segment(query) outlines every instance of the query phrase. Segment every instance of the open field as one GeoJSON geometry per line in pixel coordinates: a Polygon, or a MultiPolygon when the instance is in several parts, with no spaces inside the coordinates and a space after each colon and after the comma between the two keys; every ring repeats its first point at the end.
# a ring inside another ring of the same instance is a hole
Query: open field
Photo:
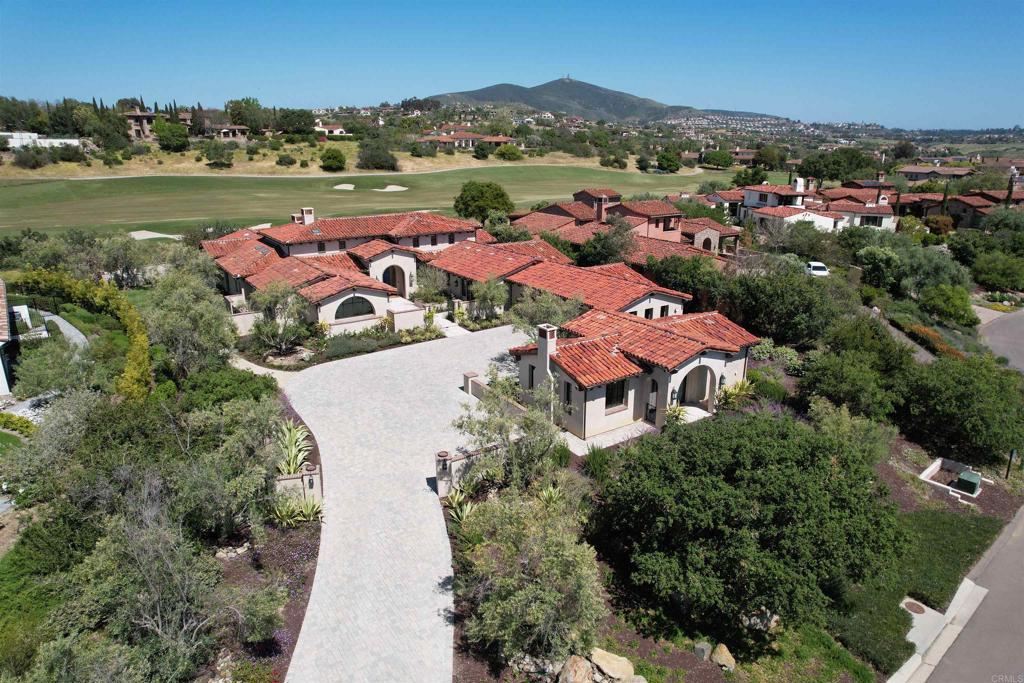
{"type": "MultiPolygon", "coordinates": [[[[143,228],[164,232],[178,232],[201,221],[218,219],[247,224],[283,221],[301,206],[313,206],[319,215],[351,215],[425,209],[451,210],[453,200],[464,181],[494,181],[505,187],[516,206],[525,208],[541,200],[567,199],[574,190],[589,186],[612,187],[627,195],[646,192],[664,193],[695,189],[702,181],[731,179],[731,172],[706,172],[690,175],[661,175],[568,166],[523,165],[459,170],[432,173],[355,176],[339,181],[337,176],[316,178],[188,177],[150,177],[83,180],[0,180],[0,232],[30,227],[39,230],[60,230],[74,227],[94,229],[101,232],[121,232],[143,228]],[[409,188],[399,192],[377,192],[390,184],[409,188]],[[354,184],[354,191],[332,189],[341,182],[354,184]]],[[[772,174],[771,180],[784,182],[785,174],[772,174]]]]}

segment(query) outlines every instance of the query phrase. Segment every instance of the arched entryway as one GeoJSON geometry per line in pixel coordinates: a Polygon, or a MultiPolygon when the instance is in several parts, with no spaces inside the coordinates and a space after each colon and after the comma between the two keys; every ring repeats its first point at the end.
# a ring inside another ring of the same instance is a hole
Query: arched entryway
{"type": "Polygon", "coordinates": [[[391,265],[383,272],[383,282],[396,288],[400,296],[407,297],[407,283],[406,276],[403,269],[396,265],[391,265]]]}
{"type": "Polygon", "coordinates": [[[677,392],[676,400],[680,405],[697,407],[708,412],[713,412],[714,408],[717,385],[714,371],[706,365],[698,365],[689,371],[685,376],[677,392]]]}
{"type": "Polygon", "coordinates": [[[337,320],[374,315],[375,311],[371,302],[366,298],[359,296],[352,296],[340,303],[336,310],[335,316],[337,320]]]}
{"type": "Polygon", "coordinates": [[[709,237],[704,239],[702,244],[702,248],[707,251],[711,251],[713,248],[713,244],[712,239],[709,237]]]}

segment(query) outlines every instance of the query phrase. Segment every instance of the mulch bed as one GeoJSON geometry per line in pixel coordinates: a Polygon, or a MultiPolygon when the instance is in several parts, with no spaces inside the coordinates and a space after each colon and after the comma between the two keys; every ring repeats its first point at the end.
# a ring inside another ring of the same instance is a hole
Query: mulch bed
{"type": "Polygon", "coordinates": [[[220,560],[225,586],[255,588],[263,585],[274,576],[280,578],[289,595],[283,611],[284,624],[275,632],[273,643],[265,647],[252,648],[236,642],[229,645],[235,661],[246,659],[272,667],[273,681],[284,681],[304,618],[315,574],[319,548],[320,526],[313,524],[307,524],[287,530],[268,527],[266,543],[243,555],[220,560]]]}

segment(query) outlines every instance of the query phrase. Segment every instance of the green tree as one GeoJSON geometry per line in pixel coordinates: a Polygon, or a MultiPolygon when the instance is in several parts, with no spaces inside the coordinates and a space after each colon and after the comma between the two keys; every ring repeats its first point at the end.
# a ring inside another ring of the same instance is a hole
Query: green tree
{"type": "Polygon", "coordinates": [[[663,287],[691,294],[694,298],[687,306],[687,310],[693,312],[715,310],[726,288],[728,278],[716,267],[713,258],[702,256],[687,258],[675,255],[658,260],[649,255],[646,271],[653,280],[663,287]]]}
{"type": "Polygon", "coordinates": [[[607,221],[609,228],[595,234],[581,245],[578,252],[577,261],[578,265],[586,267],[621,262],[637,247],[632,227],[625,219],[618,215],[612,214],[607,221]]]}
{"type": "Polygon", "coordinates": [[[972,267],[972,273],[975,280],[984,287],[997,290],[1024,290],[1024,259],[998,251],[993,251],[978,255],[972,267]]]}
{"type": "Polygon", "coordinates": [[[647,172],[651,167],[651,161],[649,157],[645,155],[640,155],[637,159],[635,163],[638,170],[642,172],[647,172]]]}
{"type": "Polygon", "coordinates": [[[251,309],[258,313],[259,317],[253,326],[252,333],[264,346],[282,354],[287,352],[309,333],[304,322],[304,316],[309,307],[308,302],[292,287],[283,282],[272,282],[263,289],[253,293],[250,297],[251,309]]]}
{"type": "Polygon", "coordinates": [[[497,183],[485,181],[469,181],[463,184],[459,194],[454,200],[454,209],[457,215],[464,218],[474,218],[482,223],[487,219],[491,211],[499,211],[507,214],[512,212],[515,207],[504,188],[497,183]]]}
{"type": "Polygon", "coordinates": [[[345,170],[347,161],[345,155],[340,149],[331,147],[325,150],[320,156],[320,165],[323,170],[329,172],[337,172],[345,170]]]}
{"type": "Polygon", "coordinates": [[[897,143],[893,147],[893,156],[897,159],[912,159],[916,154],[916,148],[914,144],[906,139],[897,143]]]}
{"type": "Polygon", "coordinates": [[[559,326],[581,314],[584,308],[582,300],[578,298],[564,299],[548,291],[525,288],[510,309],[510,317],[515,328],[535,339],[537,332],[537,326],[543,323],[559,326]]]}
{"type": "Polygon", "coordinates": [[[207,140],[203,145],[203,154],[207,160],[207,165],[212,168],[219,169],[232,167],[233,163],[234,151],[224,142],[217,140],[207,140]]]}
{"type": "Polygon", "coordinates": [[[1024,379],[1018,372],[999,367],[991,356],[971,356],[964,360],[940,356],[934,363],[917,365],[909,375],[906,390],[906,400],[897,418],[903,432],[933,453],[970,463],[998,462],[1012,448],[1020,448],[1024,441],[1024,379]]]}
{"type": "Polygon", "coordinates": [[[446,273],[426,264],[420,264],[417,268],[415,298],[420,301],[431,303],[438,303],[444,301],[448,285],[446,273]]]}
{"type": "Polygon", "coordinates": [[[474,146],[473,155],[475,159],[484,160],[488,158],[494,149],[492,145],[485,143],[479,143],[474,146]]]}
{"type": "Polygon", "coordinates": [[[767,145],[757,150],[754,157],[753,164],[769,170],[778,170],[782,168],[785,162],[785,154],[780,147],[772,145],[767,145]]]}
{"type": "Polygon", "coordinates": [[[311,111],[304,109],[298,109],[286,108],[277,110],[276,126],[281,132],[294,134],[305,135],[312,134],[315,123],[315,118],[311,111]]]}
{"type": "Polygon", "coordinates": [[[89,371],[84,356],[62,336],[49,338],[30,346],[26,344],[15,367],[15,382],[13,386],[14,397],[24,400],[51,391],[65,392],[71,389],[87,386],[89,379],[89,371]]]}
{"type": "Polygon", "coordinates": [[[678,153],[674,153],[668,150],[665,150],[658,153],[656,159],[658,167],[661,170],[670,173],[677,173],[681,167],[681,162],[678,153]]]}
{"type": "Polygon", "coordinates": [[[476,305],[475,311],[476,315],[484,319],[489,319],[495,316],[498,308],[502,308],[507,304],[509,297],[509,287],[503,282],[492,278],[485,281],[474,281],[470,287],[470,294],[476,305]]]}
{"type": "Polygon", "coordinates": [[[946,284],[941,284],[933,286],[926,287],[921,290],[919,298],[919,304],[922,309],[944,322],[950,322],[969,327],[973,327],[981,323],[978,317],[973,311],[969,292],[963,287],[946,284]]]}
{"type": "Polygon", "coordinates": [[[377,140],[363,140],[359,146],[357,167],[362,169],[398,171],[398,162],[396,158],[389,150],[387,146],[383,141],[377,140]]]}
{"type": "Polygon", "coordinates": [[[248,127],[254,134],[266,128],[269,120],[268,111],[263,108],[258,99],[251,97],[244,97],[240,99],[228,101],[225,105],[225,110],[232,125],[243,125],[248,127]]]}
{"type": "Polygon", "coordinates": [[[128,288],[140,286],[142,280],[142,271],[146,264],[146,256],[138,241],[126,236],[108,238],[100,243],[100,253],[104,270],[112,276],[115,283],[119,288],[128,288]]]}
{"type": "Polygon", "coordinates": [[[712,150],[704,153],[703,156],[703,162],[705,165],[723,168],[731,167],[733,162],[731,154],[727,151],[723,150],[712,150]]]}
{"type": "Polygon", "coordinates": [[[900,258],[892,249],[886,247],[868,246],[856,251],[856,259],[863,269],[862,279],[867,284],[886,290],[890,289],[896,281],[899,274],[900,258]]]}
{"type": "Polygon", "coordinates": [[[992,211],[982,219],[980,226],[982,230],[993,234],[1001,231],[1024,232],[1024,210],[1003,206],[999,206],[992,211]]]}
{"type": "Polygon", "coordinates": [[[234,343],[235,333],[229,315],[221,297],[198,277],[186,272],[171,272],[159,280],[143,312],[152,343],[160,345],[166,350],[171,373],[175,378],[184,378],[194,372],[223,365],[234,343]]]}
{"type": "Polygon", "coordinates": [[[703,181],[698,187],[698,194],[706,195],[715,193],[721,190],[725,190],[730,188],[731,184],[721,181],[713,180],[711,181],[703,181]]]}
{"type": "Polygon", "coordinates": [[[170,123],[159,117],[154,124],[154,130],[160,149],[171,152],[179,152],[187,150],[189,146],[188,129],[183,125],[175,123],[170,123]]]}
{"type": "Polygon", "coordinates": [[[608,556],[620,563],[625,578],[661,617],[683,621],[724,638],[755,639],[769,635],[752,625],[779,616],[786,625],[820,620],[836,583],[861,581],[891,564],[901,539],[894,508],[860,449],[848,442],[820,432],[789,417],[760,413],[669,426],[660,436],[641,440],[629,450],[628,465],[603,491],[604,504],[598,515],[599,534],[608,556]]]}
{"type": "Polygon", "coordinates": [[[767,180],[767,173],[763,168],[756,166],[749,167],[751,168],[742,169],[735,174],[732,182],[735,187],[742,187],[761,184],[767,180]]]}

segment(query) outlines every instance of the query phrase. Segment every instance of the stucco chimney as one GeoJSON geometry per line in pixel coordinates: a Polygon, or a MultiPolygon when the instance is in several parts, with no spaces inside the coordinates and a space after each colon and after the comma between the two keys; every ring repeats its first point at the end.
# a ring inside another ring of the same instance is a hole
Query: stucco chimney
{"type": "Polygon", "coordinates": [[[597,198],[594,206],[595,210],[595,220],[600,223],[604,222],[606,218],[606,213],[608,197],[603,194],[601,197],[597,198]]]}
{"type": "Polygon", "coordinates": [[[884,171],[878,171],[877,174],[877,181],[881,183],[885,181],[886,175],[884,171]]]}
{"type": "Polygon", "coordinates": [[[537,329],[538,333],[538,363],[541,370],[547,378],[551,376],[551,356],[555,354],[557,347],[557,328],[553,325],[545,323],[538,325],[537,329]]]}
{"type": "Polygon", "coordinates": [[[800,177],[796,177],[793,181],[793,189],[797,192],[804,192],[805,184],[804,178],[800,177]]]}
{"type": "Polygon", "coordinates": [[[303,225],[309,225],[313,223],[315,219],[314,209],[310,207],[304,207],[300,209],[301,215],[301,221],[303,225]]]}

